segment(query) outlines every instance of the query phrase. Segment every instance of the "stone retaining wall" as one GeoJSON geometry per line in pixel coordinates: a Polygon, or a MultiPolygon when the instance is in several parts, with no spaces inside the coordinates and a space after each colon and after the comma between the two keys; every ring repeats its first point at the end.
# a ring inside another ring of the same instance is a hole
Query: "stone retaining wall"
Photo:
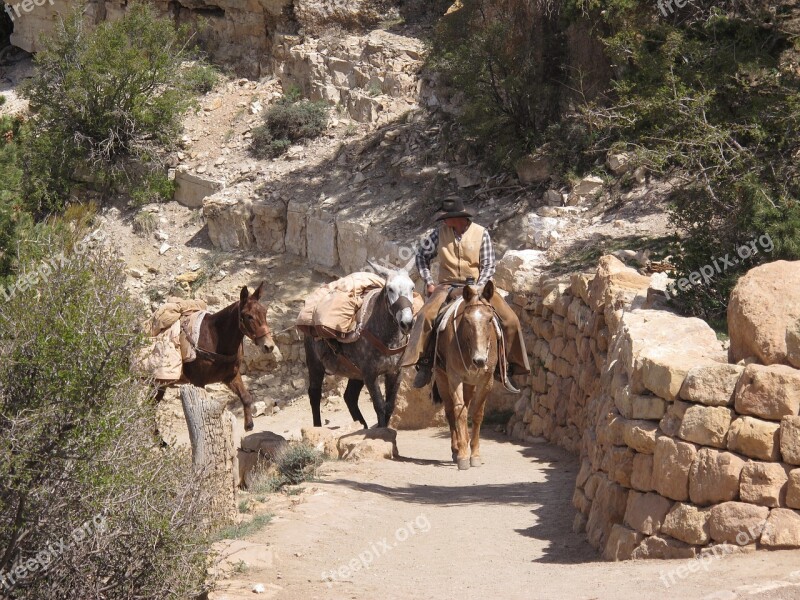
{"type": "MultiPolygon", "coordinates": [[[[530,279],[527,287],[517,284],[510,298],[526,329],[533,372],[530,379],[530,393],[519,399],[507,431],[516,439],[542,437],[580,455],[582,461],[573,498],[577,514],[573,525],[608,559],[693,557],[703,553],[760,548],[800,548],[800,395],[800,371],[784,364],[761,365],[749,358],[741,364],[730,364],[714,332],[700,319],[681,317],[659,308],[664,298],[659,285],[607,255],[593,274],[576,274],[559,279],[530,279]]],[[[793,274],[772,275],[775,280],[799,281],[800,263],[793,263],[793,274]]],[[[760,311],[775,312],[787,299],[778,297],[760,311]]],[[[762,282],[759,289],[775,289],[774,285],[762,282]]]]}

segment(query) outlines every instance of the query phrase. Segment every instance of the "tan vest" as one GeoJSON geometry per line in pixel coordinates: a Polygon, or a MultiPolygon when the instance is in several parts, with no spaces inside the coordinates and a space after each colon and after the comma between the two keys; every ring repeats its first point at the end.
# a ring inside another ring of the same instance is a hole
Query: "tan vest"
{"type": "Polygon", "coordinates": [[[485,228],[475,223],[471,223],[469,227],[460,240],[457,240],[453,228],[444,224],[440,224],[439,233],[438,255],[439,261],[439,283],[464,283],[467,278],[471,277],[477,280],[480,274],[480,250],[485,228]]]}

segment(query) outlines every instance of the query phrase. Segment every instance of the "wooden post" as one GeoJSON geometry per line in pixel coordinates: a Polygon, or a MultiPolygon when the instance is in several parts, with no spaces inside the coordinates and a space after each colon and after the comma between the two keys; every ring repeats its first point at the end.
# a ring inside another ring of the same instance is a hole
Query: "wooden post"
{"type": "Polygon", "coordinates": [[[208,493],[213,513],[223,521],[233,521],[237,514],[235,480],[237,468],[237,452],[233,437],[233,421],[224,404],[209,398],[204,391],[192,385],[181,385],[180,395],[189,433],[192,450],[193,469],[198,480],[208,493]]]}

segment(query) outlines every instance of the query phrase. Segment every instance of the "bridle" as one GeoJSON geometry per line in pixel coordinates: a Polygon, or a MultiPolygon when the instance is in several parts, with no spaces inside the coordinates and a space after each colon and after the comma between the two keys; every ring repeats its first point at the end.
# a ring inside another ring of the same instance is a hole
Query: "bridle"
{"type": "MultiPolygon", "coordinates": [[[[473,369],[467,367],[462,350],[458,333],[458,328],[464,316],[468,310],[479,309],[488,307],[492,312],[492,319],[496,318],[497,314],[494,308],[488,301],[481,297],[478,303],[466,305],[460,312],[455,314],[452,319],[453,327],[453,333],[464,370],[469,372],[473,369]]],[[[491,341],[489,341],[487,345],[487,357],[491,348],[491,341]]]]}
{"type": "MultiPolygon", "coordinates": [[[[384,356],[393,356],[404,352],[408,344],[409,338],[409,334],[403,334],[404,343],[398,347],[392,348],[387,346],[374,334],[365,326],[364,326],[360,333],[384,356]]],[[[413,313],[413,304],[411,300],[406,297],[401,295],[392,303],[389,302],[389,295],[385,286],[383,292],[387,309],[391,318],[397,321],[396,316],[399,312],[407,308],[412,309],[413,313]]]]}
{"type": "MultiPolygon", "coordinates": [[[[242,349],[243,343],[243,339],[235,354],[222,354],[201,348],[195,342],[194,347],[197,354],[209,359],[225,363],[231,362],[235,362],[238,358],[242,349]]],[[[245,322],[245,316],[242,312],[241,307],[241,301],[237,309],[239,315],[238,324],[238,329],[243,335],[255,343],[258,338],[272,335],[266,321],[261,329],[251,336],[246,329],[245,322]],[[261,332],[263,335],[256,335],[261,332]]]]}

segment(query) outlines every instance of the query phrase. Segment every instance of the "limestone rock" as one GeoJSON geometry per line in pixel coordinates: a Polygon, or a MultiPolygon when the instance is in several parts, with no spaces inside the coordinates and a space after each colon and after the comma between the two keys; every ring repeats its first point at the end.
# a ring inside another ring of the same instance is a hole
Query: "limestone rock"
{"type": "Polygon", "coordinates": [[[631,486],[635,489],[642,492],[648,492],[654,489],[652,480],[653,476],[653,455],[637,453],[634,457],[633,462],[633,468],[631,476],[631,486]]]}
{"type": "Polygon", "coordinates": [[[767,548],[774,549],[789,549],[800,548],[800,512],[788,509],[777,508],[771,511],[760,540],[762,545],[767,548]]]}
{"type": "Polygon", "coordinates": [[[360,430],[361,425],[355,421],[350,426],[342,428],[322,427],[309,427],[301,429],[301,438],[303,442],[315,448],[328,458],[339,459],[338,440],[345,434],[360,430]]]}
{"type": "Polygon", "coordinates": [[[546,154],[531,154],[521,159],[516,163],[515,168],[520,182],[526,185],[529,184],[540,183],[549,180],[553,172],[553,167],[552,162],[546,154]]]}
{"type": "Polygon", "coordinates": [[[800,318],[800,288],[797,284],[800,279],[800,262],[789,262],[780,260],[757,266],[739,279],[730,297],[727,314],[730,337],[729,362],[734,363],[746,358],[756,356],[762,365],[788,364],[786,334],[800,318]]]}
{"type": "Polygon", "coordinates": [[[189,208],[203,208],[204,199],[212,195],[224,187],[224,182],[206,177],[190,173],[183,170],[178,170],[175,174],[175,190],[173,199],[180,204],[189,208]]]}
{"type": "Polygon", "coordinates": [[[255,433],[249,434],[242,438],[241,449],[245,451],[258,453],[259,455],[270,458],[274,457],[279,451],[286,447],[288,441],[283,436],[269,431],[255,433]]]}
{"type": "Polygon", "coordinates": [[[713,506],[710,511],[709,530],[711,539],[717,542],[735,543],[741,546],[753,544],[758,540],[763,530],[769,512],[769,508],[740,502],[726,502],[713,506]]]}
{"type": "Polygon", "coordinates": [[[447,422],[444,413],[443,406],[434,404],[431,399],[431,386],[416,390],[412,385],[415,374],[415,369],[403,369],[401,373],[401,382],[394,411],[390,423],[390,427],[397,430],[414,430],[435,427],[446,426],[447,422]]]}
{"type": "Polygon", "coordinates": [[[697,448],[692,444],[674,440],[666,436],[661,436],[657,438],[654,456],[654,462],[653,481],[656,491],[663,496],[679,501],[689,500],[689,475],[692,464],[697,454],[697,448]]]}
{"type": "Polygon", "coordinates": [[[800,469],[794,469],[789,474],[788,479],[786,499],[786,505],[791,508],[800,509],[800,469]]]}
{"type": "Polygon", "coordinates": [[[792,415],[797,415],[800,408],[800,371],[791,367],[780,365],[764,366],[750,363],[746,368],[736,387],[735,394],[735,408],[739,414],[751,415],[770,420],[780,420],[783,416],[792,415]]]}
{"type": "Polygon", "coordinates": [[[722,452],[708,448],[702,448],[698,453],[697,458],[692,465],[690,475],[689,495],[693,503],[700,505],[714,504],[738,499],[740,476],[745,463],[741,458],[729,452],[722,452]]]}
{"type": "Polygon", "coordinates": [[[260,202],[254,203],[252,207],[253,220],[251,225],[256,247],[260,250],[270,253],[277,254],[283,253],[286,249],[285,242],[287,218],[287,204],[279,198],[270,198],[260,202]]]}
{"type": "Polygon", "coordinates": [[[498,262],[494,278],[496,286],[509,292],[518,293],[530,293],[541,274],[541,269],[546,266],[549,262],[544,251],[527,249],[529,250],[508,250],[498,262]]]}
{"type": "Polygon", "coordinates": [[[622,525],[615,524],[612,528],[607,542],[602,555],[604,560],[613,561],[629,560],[635,548],[640,545],[645,536],[640,533],[622,525]]]}
{"type": "Polygon", "coordinates": [[[785,505],[789,469],[779,463],[766,463],[755,461],[750,461],[744,465],[740,480],[740,496],[742,501],[773,508],[785,505]]]}
{"type": "Polygon", "coordinates": [[[739,417],[733,421],[729,432],[728,443],[728,449],[752,458],[768,461],[777,461],[779,456],[779,424],[761,420],[753,417],[739,417]]]}
{"type": "Polygon", "coordinates": [[[709,520],[710,508],[700,508],[688,503],[676,503],[667,515],[661,527],[662,532],[688,544],[697,545],[706,545],[710,539],[708,519],[709,520]]]}
{"type": "Polygon", "coordinates": [[[733,392],[745,367],[738,365],[716,363],[716,364],[693,368],[689,370],[680,391],[680,395],[682,399],[711,406],[733,406],[733,392]]]}
{"type": "Polygon", "coordinates": [[[660,430],[666,435],[673,437],[677,437],[684,417],[686,412],[692,405],[686,402],[676,400],[670,403],[664,416],[659,423],[660,430]]]}
{"type": "Polygon", "coordinates": [[[625,444],[638,452],[646,454],[653,454],[655,450],[656,436],[658,429],[657,424],[644,420],[625,420],[623,424],[623,437],[625,444]]]}
{"type": "Polygon", "coordinates": [[[370,428],[372,429],[360,430],[340,437],[337,444],[340,459],[358,461],[359,460],[390,459],[399,456],[396,443],[397,431],[387,428],[370,428]]]}
{"type": "Polygon", "coordinates": [[[649,278],[640,274],[635,270],[627,266],[614,256],[606,255],[600,258],[596,275],[589,286],[590,307],[596,310],[609,303],[613,305],[621,301],[630,300],[638,294],[645,294],[649,286],[649,278]]]}
{"type": "Polygon", "coordinates": [[[697,554],[697,548],[689,545],[665,535],[655,535],[645,539],[634,551],[631,557],[634,559],[681,559],[694,558],[697,554]]]}
{"type": "Polygon", "coordinates": [[[604,548],[610,534],[613,525],[622,523],[626,508],[628,491],[623,487],[611,481],[606,477],[600,476],[597,481],[597,485],[587,523],[586,529],[589,542],[596,548],[604,548]]]}
{"type": "Polygon", "coordinates": [[[235,250],[252,248],[254,244],[254,238],[252,230],[252,202],[248,199],[237,198],[232,190],[224,190],[205,199],[203,206],[203,214],[207,222],[209,238],[214,246],[226,252],[235,250]]]}
{"type": "Polygon", "coordinates": [[[784,462],[794,465],[800,465],[800,416],[786,416],[781,420],[780,431],[780,451],[784,462]]]}
{"type": "Polygon", "coordinates": [[[712,407],[695,405],[688,408],[684,415],[678,435],[682,439],[702,445],[726,449],[728,432],[735,413],[725,406],[712,407]]]}
{"type": "Polygon", "coordinates": [[[786,336],[787,356],[787,362],[792,366],[800,370],[800,318],[794,324],[787,328],[786,336]]]}
{"type": "Polygon", "coordinates": [[[579,204],[584,198],[593,198],[601,193],[603,186],[603,182],[602,178],[595,176],[587,176],[580,180],[573,188],[568,197],[567,204],[572,205],[579,204]]]}
{"type": "Polygon", "coordinates": [[[624,524],[646,535],[652,535],[658,533],[665,518],[672,506],[673,502],[655,493],[642,494],[632,490],[628,495],[626,510],[624,517],[624,524]]]}
{"type": "Polygon", "coordinates": [[[606,160],[606,164],[612,173],[619,176],[630,170],[631,165],[630,161],[631,157],[628,153],[623,152],[618,154],[609,153],[606,160]]]}

